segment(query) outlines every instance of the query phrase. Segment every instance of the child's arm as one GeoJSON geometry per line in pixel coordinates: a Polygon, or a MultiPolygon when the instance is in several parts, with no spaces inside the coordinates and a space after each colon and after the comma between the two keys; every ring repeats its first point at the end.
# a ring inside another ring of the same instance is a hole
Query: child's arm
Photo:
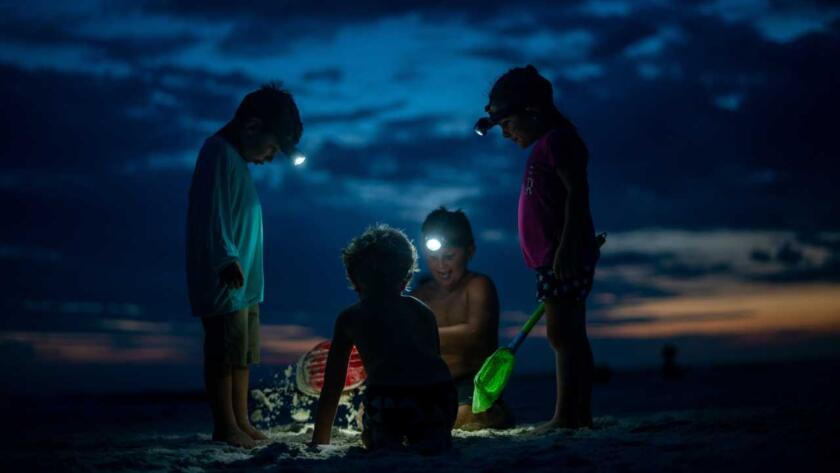
{"type": "Polygon", "coordinates": [[[589,206],[589,191],[585,157],[576,155],[573,151],[569,159],[558,159],[556,165],[556,172],[567,192],[566,199],[564,224],[560,234],[560,243],[554,258],[553,269],[557,275],[565,279],[572,279],[580,276],[580,252],[582,248],[582,243],[583,230],[588,218],[589,206]]]}
{"type": "Polygon", "coordinates": [[[325,370],[324,384],[320,394],[315,417],[315,423],[312,441],[313,444],[330,444],[331,431],[341,394],[344,386],[349,358],[353,343],[345,327],[346,323],[346,312],[340,315],[337,319],[325,370]]]}
{"type": "Polygon", "coordinates": [[[200,219],[203,224],[199,229],[203,234],[210,264],[218,276],[220,284],[236,288],[240,287],[244,281],[243,271],[239,263],[239,252],[234,242],[232,229],[234,216],[232,206],[233,185],[232,180],[233,169],[230,165],[226,152],[220,144],[218,147],[207,151],[207,155],[199,158],[191,192],[191,205],[195,206],[195,213],[206,216],[200,219]]]}

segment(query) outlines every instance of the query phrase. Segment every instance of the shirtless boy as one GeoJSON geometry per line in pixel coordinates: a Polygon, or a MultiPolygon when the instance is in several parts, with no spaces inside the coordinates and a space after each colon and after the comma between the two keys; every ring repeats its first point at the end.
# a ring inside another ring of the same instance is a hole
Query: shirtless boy
{"type": "Polygon", "coordinates": [[[359,295],[360,301],[341,312],[337,319],[325,370],[325,378],[318,404],[312,444],[330,444],[331,431],[344,382],[350,353],[353,345],[357,347],[367,373],[367,385],[363,401],[364,410],[362,441],[370,449],[409,447],[422,453],[437,453],[451,448],[451,432],[457,409],[455,388],[446,365],[441,358],[437,327],[434,316],[424,304],[416,299],[402,294],[416,267],[416,250],[404,233],[384,224],[370,228],[343,249],[342,256],[348,278],[359,295]]]}
{"type": "Polygon", "coordinates": [[[513,425],[513,418],[501,400],[488,411],[478,414],[472,414],[473,378],[487,357],[493,353],[498,345],[499,303],[495,286],[488,276],[468,270],[467,265],[476,250],[470,223],[462,210],[450,211],[442,207],[430,213],[423,222],[421,230],[424,240],[424,253],[431,277],[420,284],[412,294],[427,304],[432,310],[438,323],[442,355],[455,381],[458,392],[458,415],[454,427],[469,430],[484,428],[503,428],[513,425]],[[440,246],[433,244],[436,239],[440,246]]]}

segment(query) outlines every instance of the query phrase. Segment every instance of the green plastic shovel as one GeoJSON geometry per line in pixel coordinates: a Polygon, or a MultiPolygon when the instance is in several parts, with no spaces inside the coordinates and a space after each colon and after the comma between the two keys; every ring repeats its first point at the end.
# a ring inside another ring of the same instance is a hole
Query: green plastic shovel
{"type": "Polygon", "coordinates": [[[472,408],[472,413],[479,413],[488,410],[500,396],[508,381],[514,366],[514,354],[528,334],[544,314],[544,304],[540,303],[518,334],[507,346],[497,349],[484,363],[474,378],[474,390],[472,408]]]}
{"type": "MultiPolygon", "coordinates": [[[[488,410],[500,396],[505,388],[514,367],[514,354],[528,334],[544,314],[544,304],[540,303],[515,338],[505,347],[499,348],[486,360],[474,378],[474,389],[472,407],[472,413],[479,413],[488,410]]],[[[606,232],[596,235],[596,242],[599,248],[606,242],[606,232]]]]}

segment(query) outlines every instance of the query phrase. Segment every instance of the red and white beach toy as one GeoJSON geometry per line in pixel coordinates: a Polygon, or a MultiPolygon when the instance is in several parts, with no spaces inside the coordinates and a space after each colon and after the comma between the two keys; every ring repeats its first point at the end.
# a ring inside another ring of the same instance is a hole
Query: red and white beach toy
{"type": "MultiPolygon", "coordinates": [[[[311,396],[319,396],[324,383],[324,377],[328,354],[331,344],[329,340],[320,343],[301,357],[296,366],[296,380],[299,391],[311,396]]],[[[343,392],[347,392],[358,388],[366,379],[366,375],[361,358],[355,346],[353,346],[350,354],[343,392]]]]}

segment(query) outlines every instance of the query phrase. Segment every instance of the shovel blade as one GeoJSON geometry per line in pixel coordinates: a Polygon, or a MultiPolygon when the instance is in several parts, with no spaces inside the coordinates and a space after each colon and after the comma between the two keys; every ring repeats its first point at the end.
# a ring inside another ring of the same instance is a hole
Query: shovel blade
{"type": "Polygon", "coordinates": [[[508,381],[514,366],[514,353],[509,349],[504,347],[496,350],[484,363],[479,371],[474,378],[474,391],[472,407],[472,413],[478,413],[483,412],[489,409],[501,395],[508,381]]]}

